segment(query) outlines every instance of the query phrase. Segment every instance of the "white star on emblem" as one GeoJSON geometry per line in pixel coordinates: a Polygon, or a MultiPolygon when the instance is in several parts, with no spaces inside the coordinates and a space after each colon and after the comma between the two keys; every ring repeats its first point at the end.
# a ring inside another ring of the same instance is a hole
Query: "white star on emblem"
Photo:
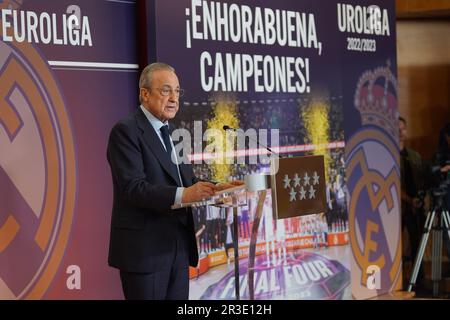
{"type": "Polygon", "coordinates": [[[286,189],[290,187],[290,184],[291,180],[288,175],[285,175],[283,182],[284,180],[284,188],[286,189]]]}
{"type": "Polygon", "coordinates": [[[313,185],[319,184],[319,180],[320,176],[319,177],[316,171],[314,171],[313,180],[313,185]]]}
{"type": "Polygon", "coordinates": [[[310,183],[310,178],[306,172],[303,179],[304,179],[304,186],[309,185],[310,183]]]}
{"type": "Polygon", "coordinates": [[[297,192],[292,188],[289,194],[290,194],[290,202],[296,201],[296,196],[297,192]]]}
{"type": "Polygon", "coordinates": [[[294,187],[301,186],[301,179],[296,172],[294,179],[294,187]]]}
{"type": "Polygon", "coordinates": [[[306,199],[306,190],[302,187],[301,186],[300,193],[300,200],[306,199]]]}
{"type": "Polygon", "coordinates": [[[315,198],[315,192],[316,190],[312,187],[314,186],[310,186],[309,193],[309,199],[311,199],[315,198]]]}

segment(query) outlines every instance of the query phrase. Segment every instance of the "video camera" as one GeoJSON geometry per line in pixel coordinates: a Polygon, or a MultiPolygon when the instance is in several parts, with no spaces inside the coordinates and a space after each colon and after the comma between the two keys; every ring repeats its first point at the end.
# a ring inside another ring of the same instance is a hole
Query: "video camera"
{"type": "MultiPolygon", "coordinates": [[[[429,191],[431,196],[438,202],[441,202],[446,195],[450,192],[450,171],[446,172],[442,172],[441,169],[450,164],[450,160],[448,159],[447,155],[440,152],[438,152],[435,157],[433,164],[425,164],[424,166],[425,190],[429,191]]],[[[422,200],[425,193],[422,191],[422,200]]],[[[420,194],[418,199],[421,199],[420,194]]]]}

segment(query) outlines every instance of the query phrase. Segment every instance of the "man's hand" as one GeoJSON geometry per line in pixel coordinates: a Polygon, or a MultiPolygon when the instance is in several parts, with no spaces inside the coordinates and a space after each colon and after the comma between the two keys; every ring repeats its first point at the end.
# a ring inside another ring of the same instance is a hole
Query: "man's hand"
{"type": "Polygon", "coordinates": [[[447,165],[441,168],[441,172],[444,173],[448,172],[450,169],[450,165],[447,165]]]}
{"type": "Polygon", "coordinates": [[[245,184],[245,182],[241,180],[234,180],[236,181],[232,181],[223,183],[216,184],[216,191],[221,191],[238,186],[245,184]]]}
{"type": "Polygon", "coordinates": [[[207,182],[197,182],[197,183],[193,185],[190,187],[184,189],[182,197],[182,202],[185,203],[200,201],[204,199],[208,198],[214,195],[216,188],[214,184],[207,182]]]}

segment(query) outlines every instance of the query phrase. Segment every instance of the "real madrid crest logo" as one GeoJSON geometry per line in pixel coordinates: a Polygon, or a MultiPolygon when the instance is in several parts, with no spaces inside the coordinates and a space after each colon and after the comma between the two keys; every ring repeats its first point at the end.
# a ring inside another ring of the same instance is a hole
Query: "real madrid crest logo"
{"type": "Polygon", "coordinates": [[[369,71],[362,75],[356,89],[354,102],[356,109],[360,112],[362,125],[361,129],[355,133],[346,145],[347,173],[349,191],[351,195],[349,203],[349,217],[351,245],[355,270],[352,269],[352,275],[359,275],[356,279],[352,277],[352,285],[366,287],[367,281],[367,275],[366,270],[371,266],[377,266],[381,271],[381,289],[390,290],[400,284],[401,264],[400,178],[397,119],[396,80],[388,66],[369,71]]]}
{"type": "MultiPolygon", "coordinates": [[[[0,42],[0,204],[0,284],[0,299],[39,299],[44,295],[58,270],[67,245],[72,224],[76,193],[76,159],[73,136],[64,100],[57,82],[47,63],[33,46],[27,43],[0,42]]],[[[21,1],[4,1],[0,5],[0,9],[7,8],[17,9],[21,1]]]]}

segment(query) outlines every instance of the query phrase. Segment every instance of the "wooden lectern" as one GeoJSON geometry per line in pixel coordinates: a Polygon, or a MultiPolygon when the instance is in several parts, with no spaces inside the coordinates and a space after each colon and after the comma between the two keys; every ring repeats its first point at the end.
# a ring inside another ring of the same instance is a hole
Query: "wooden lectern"
{"type": "Polygon", "coordinates": [[[234,229],[235,236],[233,241],[234,253],[235,289],[236,299],[240,300],[239,265],[238,230],[238,207],[248,206],[248,192],[258,192],[258,202],[251,233],[249,253],[248,274],[249,299],[254,300],[254,270],[257,236],[265,200],[268,192],[272,195],[272,212],[275,219],[281,219],[326,212],[326,187],[324,161],[324,156],[304,156],[288,158],[271,158],[270,174],[252,174],[245,177],[245,185],[235,187],[218,192],[212,197],[199,202],[185,203],[173,206],[172,208],[210,206],[233,207],[234,229]]]}

